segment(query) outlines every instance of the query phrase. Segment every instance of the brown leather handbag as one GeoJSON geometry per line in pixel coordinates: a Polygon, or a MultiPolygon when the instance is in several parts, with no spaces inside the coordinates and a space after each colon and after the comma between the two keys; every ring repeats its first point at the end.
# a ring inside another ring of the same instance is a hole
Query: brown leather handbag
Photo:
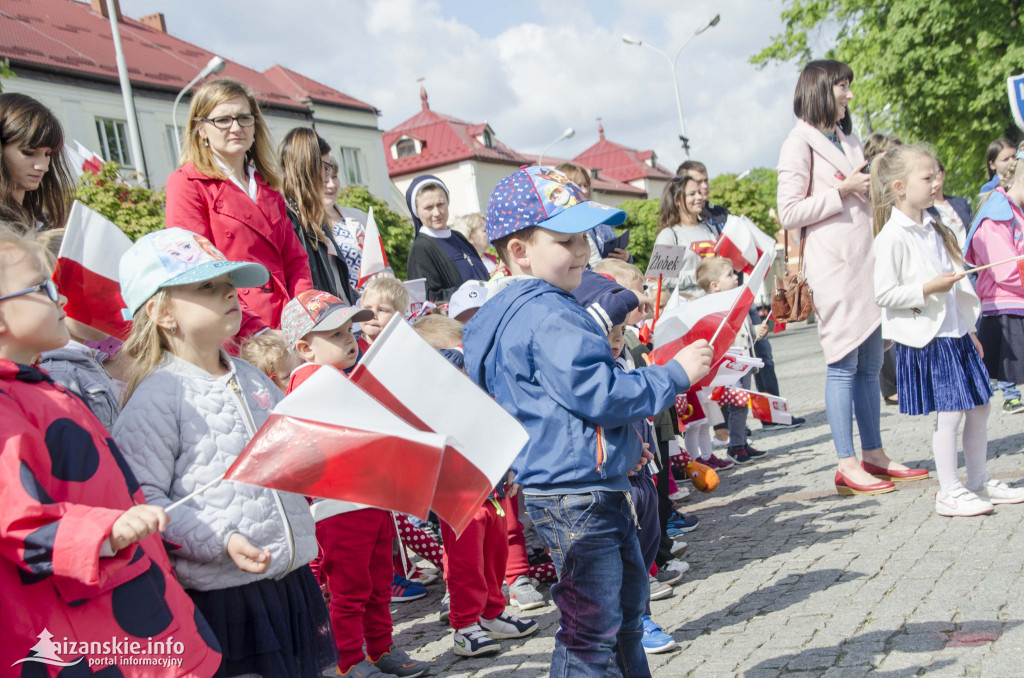
{"type": "Polygon", "coordinates": [[[773,294],[771,303],[772,315],[776,322],[786,323],[803,321],[807,319],[813,309],[813,297],[812,292],[808,284],[801,274],[804,262],[805,239],[806,235],[802,228],[799,248],[800,268],[793,276],[789,274],[789,254],[788,230],[784,230],[784,275],[776,277],[776,287],[773,294]]]}

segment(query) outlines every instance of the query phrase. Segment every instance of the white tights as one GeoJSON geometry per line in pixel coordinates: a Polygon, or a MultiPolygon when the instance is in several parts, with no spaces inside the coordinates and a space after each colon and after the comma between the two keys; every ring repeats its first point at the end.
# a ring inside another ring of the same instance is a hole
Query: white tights
{"type": "Polygon", "coordinates": [[[940,492],[944,495],[961,485],[958,475],[958,455],[957,436],[962,419],[964,423],[962,436],[968,488],[979,488],[988,478],[985,468],[987,452],[987,430],[986,426],[990,408],[989,403],[967,411],[937,412],[933,439],[933,452],[940,488],[940,492]]]}
{"type": "Polygon", "coordinates": [[[693,460],[701,459],[704,460],[709,459],[712,453],[711,430],[711,424],[706,420],[696,425],[688,425],[684,433],[684,445],[687,452],[693,460]]]}

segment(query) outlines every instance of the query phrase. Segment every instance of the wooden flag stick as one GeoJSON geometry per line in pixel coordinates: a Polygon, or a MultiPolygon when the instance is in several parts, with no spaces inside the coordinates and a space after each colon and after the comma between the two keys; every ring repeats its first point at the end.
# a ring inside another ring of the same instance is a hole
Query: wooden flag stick
{"type": "Polygon", "coordinates": [[[968,274],[982,270],[999,265],[1019,260],[1024,259],[1024,255],[1021,255],[984,265],[971,268],[964,271],[964,274],[968,274]]]}
{"type": "Polygon", "coordinates": [[[222,475],[203,485],[184,497],[174,502],[163,510],[167,513],[209,489],[222,480],[225,477],[222,475]]]}

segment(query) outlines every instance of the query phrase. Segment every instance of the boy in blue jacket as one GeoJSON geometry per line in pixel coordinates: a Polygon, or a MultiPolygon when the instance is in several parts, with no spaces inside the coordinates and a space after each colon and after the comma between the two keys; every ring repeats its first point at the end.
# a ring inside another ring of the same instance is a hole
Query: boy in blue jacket
{"type": "Polygon", "coordinates": [[[626,372],[616,370],[604,331],[570,294],[578,286],[590,252],[584,233],[599,224],[619,225],[625,220],[625,212],[589,201],[565,175],[549,168],[532,166],[520,170],[499,182],[489,200],[486,223],[488,237],[512,275],[498,281],[487,302],[463,329],[467,373],[528,429],[531,439],[512,465],[530,517],[552,555],[560,579],[552,588],[552,599],[561,612],[550,676],[604,676],[613,655],[625,676],[650,676],[643,647],[641,618],[648,595],[648,578],[637,539],[637,524],[627,474],[643,463],[632,444],[632,421],[658,414],[710,370],[711,348],[704,340],[682,349],[669,364],[626,372]]]}

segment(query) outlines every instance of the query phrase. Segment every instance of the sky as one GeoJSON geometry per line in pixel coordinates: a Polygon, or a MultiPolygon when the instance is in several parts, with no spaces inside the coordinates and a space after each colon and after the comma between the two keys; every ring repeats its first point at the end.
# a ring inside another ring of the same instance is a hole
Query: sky
{"type": "Polygon", "coordinates": [[[677,68],[686,132],[691,141],[691,157],[707,163],[711,176],[760,166],[775,167],[781,144],[793,124],[792,95],[798,71],[794,65],[755,67],[748,60],[782,30],[782,0],[249,0],[245,3],[202,0],[120,0],[122,12],[132,18],[163,11],[169,33],[259,71],[278,63],[379,108],[381,130],[388,130],[420,111],[418,78],[423,78],[432,109],[474,123],[489,122],[498,139],[521,153],[538,153],[570,126],[577,134],[549,149],[548,156],[571,158],[598,141],[596,117],[602,119],[607,139],[641,150],[654,149],[661,164],[671,171],[685,158],[679,142],[679,122],[669,60],[646,46],[625,45],[621,36],[629,34],[672,55],[692,36],[679,58],[677,68]],[[717,13],[721,23],[693,37],[717,13]]]}

